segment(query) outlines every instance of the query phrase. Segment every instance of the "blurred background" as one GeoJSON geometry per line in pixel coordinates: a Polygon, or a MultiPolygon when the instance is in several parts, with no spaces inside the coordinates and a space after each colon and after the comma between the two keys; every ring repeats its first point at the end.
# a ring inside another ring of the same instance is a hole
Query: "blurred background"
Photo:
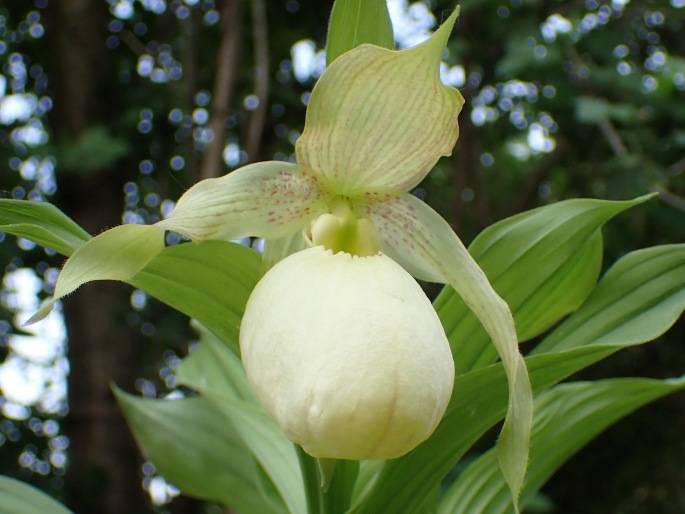
{"type": "MultiPolygon", "coordinates": [[[[331,0],[0,0],[0,197],[52,201],[92,234],[121,223],[151,223],[169,213],[180,194],[199,179],[218,175],[257,160],[293,160],[294,144],[302,130],[309,94],[324,65],[325,36],[331,0]]],[[[486,225],[518,212],[572,197],[623,199],[658,191],[660,197],[622,214],[605,229],[605,267],[632,249],[658,244],[685,242],[685,9],[685,0],[614,1],[462,0],[462,13],[443,59],[442,81],[459,88],[468,101],[460,118],[461,135],[453,156],[442,160],[414,193],[446,216],[467,245],[486,225]]],[[[110,392],[110,382],[152,398],[174,394],[173,370],[195,339],[185,318],[138,291],[113,283],[91,283],[63,302],[48,320],[27,330],[20,325],[52,291],[63,257],[0,232],[0,261],[3,271],[0,305],[0,472],[33,483],[80,513],[220,513],[219,507],[182,497],[137,451],[110,392]]],[[[564,514],[675,514],[685,512],[685,396],[681,394],[659,401],[614,426],[561,469],[529,512],[564,514]]],[[[673,377],[685,373],[685,324],[682,319],[661,341],[625,351],[573,378],[628,376],[673,377]]],[[[399,48],[424,40],[454,6],[453,1],[388,0],[399,48]]]]}

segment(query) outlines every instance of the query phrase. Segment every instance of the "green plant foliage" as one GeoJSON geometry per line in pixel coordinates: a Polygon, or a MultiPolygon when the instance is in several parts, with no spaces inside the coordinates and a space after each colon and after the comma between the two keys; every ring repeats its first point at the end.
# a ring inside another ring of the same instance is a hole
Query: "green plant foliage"
{"type": "Polygon", "coordinates": [[[330,17],[326,47],[326,59],[327,65],[333,62],[339,56],[355,47],[365,43],[374,44],[381,47],[392,49],[395,44],[393,33],[393,29],[388,11],[386,0],[336,0],[330,17]]]}
{"type": "Polygon", "coordinates": [[[261,275],[261,262],[258,254],[252,250],[241,245],[219,241],[209,241],[201,243],[190,243],[169,247],[162,251],[141,271],[132,278],[130,283],[198,321],[211,330],[238,354],[237,336],[241,318],[248,297],[261,275]]]}
{"type": "Polygon", "coordinates": [[[0,511],[3,514],[73,514],[72,511],[68,510],[58,502],[43,492],[33,487],[18,480],[4,476],[0,476],[0,511]]]}
{"type": "Polygon", "coordinates": [[[575,347],[591,345],[613,345],[636,344],[659,336],[674,323],[685,307],[685,245],[665,245],[632,252],[618,261],[606,274],[583,306],[570,317],[533,350],[533,354],[556,352],[575,347]]]}
{"type": "Polygon", "coordinates": [[[286,512],[285,506],[269,487],[258,465],[228,420],[205,399],[200,396],[171,400],[145,399],[127,394],[115,387],[114,392],[141,450],[154,462],[156,468],[165,478],[178,486],[188,495],[219,502],[246,514],[277,514],[286,512]]]}
{"type": "Polygon", "coordinates": [[[302,477],[294,446],[285,436],[273,419],[257,401],[250,390],[244,370],[237,355],[229,350],[227,346],[208,331],[203,331],[202,341],[192,359],[186,359],[179,370],[179,382],[196,390],[217,410],[231,422],[235,431],[271,480],[288,508],[289,512],[305,512],[305,497],[302,485],[302,477]]]}
{"type": "Polygon", "coordinates": [[[50,248],[68,257],[86,241],[90,239],[90,235],[55,206],[44,202],[34,202],[4,199],[0,199],[0,231],[30,240],[42,246],[50,248]]]}
{"type": "MultiPolygon", "coordinates": [[[[563,317],[580,306],[593,289],[601,267],[602,253],[600,227],[615,215],[647,199],[643,197],[632,201],[616,202],[597,200],[570,200],[532,210],[506,219],[491,226],[475,239],[469,250],[487,275],[496,290],[509,305],[514,316],[519,340],[526,341],[539,334],[563,317]]],[[[460,297],[451,288],[446,288],[435,301],[436,310],[440,316],[453,349],[457,370],[464,372],[493,362],[497,356],[489,342],[489,337],[460,297]]]]}
{"type": "Polygon", "coordinates": [[[628,254],[616,263],[605,275],[583,306],[566,320],[533,350],[527,361],[535,371],[531,373],[534,388],[540,390],[557,381],[559,376],[565,376],[598,361],[623,348],[644,343],[655,339],[669,329],[685,309],[685,276],[682,272],[685,261],[685,245],[672,245],[641,250],[628,254]],[[640,323],[636,324],[630,316],[626,317],[621,308],[640,314],[640,323]],[[634,271],[640,269],[646,275],[638,277],[630,269],[634,271]]]}
{"type": "MultiPolygon", "coordinates": [[[[577,451],[610,425],[642,406],[661,397],[685,389],[685,378],[676,380],[618,379],[563,384],[546,391],[536,398],[536,412],[532,437],[530,470],[522,492],[521,502],[524,506],[557,469],[577,451]]],[[[497,470],[496,457],[493,451],[489,451],[474,461],[448,490],[440,503],[438,514],[469,514],[475,512],[494,514],[510,514],[512,510],[507,487],[497,470]]]]}

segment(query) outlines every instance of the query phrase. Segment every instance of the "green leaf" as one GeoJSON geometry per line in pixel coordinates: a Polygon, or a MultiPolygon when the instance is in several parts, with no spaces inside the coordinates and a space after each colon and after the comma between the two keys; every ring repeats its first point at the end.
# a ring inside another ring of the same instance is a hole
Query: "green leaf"
{"type": "MultiPolygon", "coordinates": [[[[581,305],[593,289],[601,266],[601,237],[598,232],[602,225],[617,214],[648,199],[643,197],[631,201],[617,202],[586,199],[565,201],[526,212],[501,221],[488,228],[475,239],[469,250],[488,277],[493,287],[509,305],[514,317],[519,341],[524,341],[539,334],[581,305]]],[[[434,303],[452,347],[458,372],[465,372],[493,362],[498,357],[491,345],[489,336],[458,294],[451,288],[445,288],[434,303]]]]}
{"type": "MultiPolygon", "coordinates": [[[[559,467],[582,447],[613,423],[642,406],[658,398],[685,388],[685,380],[681,379],[662,381],[646,379],[618,379],[560,385],[545,392],[536,399],[534,429],[531,441],[531,457],[527,479],[522,492],[521,504],[525,505],[559,467]]],[[[507,487],[499,474],[495,453],[491,451],[481,456],[465,470],[448,490],[440,503],[439,514],[470,514],[476,512],[492,514],[508,514],[512,512],[507,487]]]]}
{"type": "Polygon", "coordinates": [[[180,382],[196,390],[229,420],[235,431],[268,476],[285,503],[289,512],[296,514],[304,512],[306,503],[301,472],[294,445],[289,441],[270,415],[256,402],[248,385],[247,378],[237,355],[209,332],[205,332],[193,360],[184,361],[177,377],[180,382]],[[221,373],[226,373],[230,376],[224,380],[221,373]]]}
{"type": "Polygon", "coordinates": [[[277,495],[271,494],[262,486],[263,479],[258,465],[224,415],[202,396],[170,400],[147,399],[127,394],[115,387],[114,392],[130,427],[141,449],[163,476],[187,495],[219,502],[231,507],[244,514],[286,513],[285,507],[277,495]]]}
{"type": "MultiPolygon", "coordinates": [[[[534,391],[543,391],[568,376],[628,346],[644,343],[662,334],[678,319],[685,305],[685,244],[641,250],[625,256],[605,276],[582,307],[548,337],[553,344],[546,344],[547,352],[525,358],[534,391]],[[641,312],[642,327],[637,327],[630,316],[624,316],[620,309],[612,308],[615,298],[627,297],[623,308],[629,305],[633,316],[641,312]],[[638,266],[638,273],[625,275],[625,270],[638,266]],[[560,340],[555,335],[560,329],[565,335],[560,340]],[[634,282],[642,276],[638,291],[634,282]],[[583,319],[582,324],[573,320],[577,317],[583,319]],[[567,323],[572,324],[572,329],[563,328],[567,323]]],[[[351,512],[369,514],[375,513],[396,514],[418,511],[430,495],[434,486],[450,471],[471,445],[504,416],[507,408],[507,390],[504,372],[500,363],[459,375],[455,381],[454,393],[445,417],[431,437],[408,455],[385,463],[372,486],[359,493],[351,512]]]]}
{"type": "Polygon", "coordinates": [[[685,306],[685,245],[666,245],[635,251],[625,256],[610,268],[583,306],[563,323],[533,350],[533,354],[561,351],[570,348],[587,345],[621,345],[634,344],[660,336],[677,318],[685,306]]]}
{"type": "Polygon", "coordinates": [[[133,286],[143,290],[174,308],[199,321],[238,354],[238,332],[245,305],[252,290],[261,276],[261,264],[259,254],[241,245],[220,241],[207,241],[202,243],[188,243],[166,248],[161,252],[142,270],[129,281],[133,286]]]}
{"type": "Polygon", "coordinates": [[[24,238],[42,246],[50,248],[66,256],[70,255],[85,242],[92,238],[89,234],[57,208],[49,203],[18,200],[0,199],[0,231],[24,238]]]}
{"type": "Polygon", "coordinates": [[[4,476],[0,476],[0,512],[3,514],[73,514],[72,512],[55,500],[43,492],[30,485],[9,477],[4,476]]]}
{"type": "Polygon", "coordinates": [[[182,360],[175,374],[178,383],[185,384],[197,390],[209,390],[247,400],[255,404],[259,403],[248,382],[241,362],[234,352],[226,351],[225,342],[221,340],[213,333],[196,321],[190,323],[200,333],[200,342],[197,348],[182,360]]]}
{"type": "Polygon", "coordinates": [[[389,49],[394,49],[394,41],[393,28],[387,7],[386,0],[335,0],[329,23],[326,50],[326,64],[330,65],[337,57],[359,45],[366,43],[389,49]]]}

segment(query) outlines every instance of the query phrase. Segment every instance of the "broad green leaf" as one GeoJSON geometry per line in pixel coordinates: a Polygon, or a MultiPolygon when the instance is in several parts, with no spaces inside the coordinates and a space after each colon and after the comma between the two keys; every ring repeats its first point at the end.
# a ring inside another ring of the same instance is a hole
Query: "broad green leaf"
{"type": "MultiPolygon", "coordinates": [[[[522,491],[521,503],[525,505],[559,467],[582,447],[613,423],[642,406],[658,398],[685,388],[685,379],[676,380],[618,379],[564,384],[546,391],[536,398],[534,427],[531,443],[531,458],[526,482],[522,491]]],[[[495,452],[491,451],[481,456],[465,470],[448,490],[440,503],[439,514],[468,514],[479,512],[490,514],[508,514],[512,513],[507,486],[498,472],[495,452]]]]}
{"type": "Polygon", "coordinates": [[[390,49],[394,49],[394,40],[393,29],[387,6],[386,0],[335,0],[329,23],[326,47],[326,64],[330,65],[337,57],[359,45],[367,43],[390,49]]]}
{"type": "MultiPolygon", "coordinates": [[[[586,199],[565,201],[526,212],[501,221],[488,228],[474,240],[469,250],[488,277],[494,288],[508,304],[514,316],[519,341],[524,341],[537,335],[580,306],[593,289],[601,266],[601,237],[598,232],[602,225],[617,214],[649,198],[643,197],[631,201],[619,202],[586,199]]],[[[498,356],[490,344],[490,338],[476,318],[453,288],[446,288],[435,301],[435,306],[451,343],[458,372],[464,372],[493,362],[498,356]]]]}
{"type": "Polygon", "coordinates": [[[289,441],[270,415],[253,399],[244,371],[236,354],[209,332],[205,332],[193,360],[184,361],[178,380],[184,384],[196,390],[229,420],[234,430],[271,480],[290,512],[294,514],[305,512],[306,503],[301,473],[294,445],[289,441]],[[228,378],[221,378],[222,373],[231,374],[228,378]]]}
{"type": "MultiPolygon", "coordinates": [[[[565,331],[563,348],[549,344],[546,353],[536,354],[526,359],[532,385],[535,391],[543,391],[561,380],[625,347],[644,343],[661,335],[678,319],[685,306],[685,244],[667,247],[657,247],[628,254],[609,271],[581,309],[569,317],[566,323],[574,323],[574,331],[565,331]],[[627,296],[626,301],[633,313],[647,313],[642,319],[643,325],[636,330],[631,319],[612,307],[612,301],[595,301],[593,297],[598,294],[600,299],[606,296],[606,291],[616,291],[616,296],[627,296]],[[622,271],[640,263],[643,273],[639,291],[635,291],[634,277],[625,277],[622,271]],[[592,338],[587,338],[586,323],[592,330],[592,338]],[[575,316],[582,316],[584,323],[573,322],[575,316]],[[632,326],[632,330],[621,330],[622,324],[632,326]],[[606,320],[598,325],[597,320],[606,320]]],[[[440,482],[472,444],[505,415],[508,397],[505,376],[501,364],[495,364],[457,376],[453,396],[444,419],[430,438],[416,449],[404,457],[386,462],[372,485],[359,494],[351,512],[369,514],[375,513],[396,514],[418,511],[429,496],[434,485],[440,482]]],[[[556,342],[555,331],[549,337],[556,342]]]]}
{"type": "Polygon", "coordinates": [[[4,476],[0,476],[0,512],[3,514],[73,514],[71,511],[43,492],[30,485],[15,479],[4,476]]]}
{"type": "Polygon", "coordinates": [[[115,395],[126,417],[128,423],[141,449],[163,476],[187,495],[219,502],[235,509],[242,514],[285,513],[286,509],[277,495],[270,495],[263,489],[261,473],[258,465],[224,415],[202,396],[170,400],[147,399],[130,395],[114,387],[115,395]]]}
{"type": "Polygon", "coordinates": [[[235,353],[226,350],[226,341],[221,340],[213,333],[196,321],[191,323],[200,335],[200,341],[196,349],[182,360],[175,374],[177,382],[187,385],[197,390],[211,390],[217,393],[229,395],[258,404],[258,401],[247,381],[244,369],[240,360],[235,353]]]}
{"type": "Polygon", "coordinates": [[[285,436],[273,419],[260,405],[223,394],[209,390],[201,392],[208,400],[229,419],[245,444],[269,477],[280,494],[291,513],[304,512],[305,499],[302,484],[302,477],[296,455],[294,446],[285,436]]]}
{"type": "Polygon", "coordinates": [[[252,250],[237,244],[220,241],[208,241],[201,243],[188,243],[166,248],[128,282],[134,286],[143,290],[174,308],[199,321],[216,335],[235,352],[238,353],[237,335],[245,305],[252,290],[261,276],[261,264],[259,255],[252,250]]]}
{"type": "Polygon", "coordinates": [[[587,345],[635,344],[658,336],[675,321],[685,306],[685,245],[665,245],[635,251],[625,256],[610,268],[582,307],[566,320],[539,345],[533,350],[533,354],[564,350],[570,348],[587,345]]]}
{"type": "Polygon", "coordinates": [[[50,248],[66,256],[71,255],[78,248],[91,238],[89,234],[57,208],[49,203],[18,200],[0,199],[0,231],[24,238],[42,246],[50,248]]]}
{"type": "Polygon", "coordinates": [[[382,200],[390,194],[409,190],[421,181],[441,156],[451,154],[459,133],[457,118],[464,101],[459,91],[441,84],[439,73],[441,57],[458,14],[456,10],[429,40],[415,47],[397,52],[370,45],[360,46],[336,59],[323,73],[313,89],[306,113],[305,128],[296,145],[297,162],[304,172],[320,179],[333,194],[351,197],[360,195],[366,200],[382,200]]]}

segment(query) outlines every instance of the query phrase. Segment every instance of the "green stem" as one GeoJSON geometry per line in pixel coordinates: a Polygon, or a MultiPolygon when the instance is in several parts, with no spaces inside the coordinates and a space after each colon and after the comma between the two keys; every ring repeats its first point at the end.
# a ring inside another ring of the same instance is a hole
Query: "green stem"
{"type": "Polygon", "coordinates": [[[322,508],[322,501],[321,497],[322,493],[320,485],[320,477],[316,459],[308,455],[299,445],[295,445],[302,473],[307,505],[307,514],[328,514],[322,508]]]}
{"type": "Polygon", "coordinates": [[[335,469],[332,478],[328,476],[330,481],[324,489],[324,480],[321,473],[321,466],[331,463],[320,463],[314,458],[305,453],[300,446],[296,446],[302,472],[307,503],[307,514],[343,514],[350,508],[353,488],[357,478],[359,465],[358,461],[350,461],[340,460],[334,463],[335,469]]]}
{"type": "Polygon", "coordinates": [[[347,512],[351,504],[353,488],[358,475],[359,461],[339,460],[335,464],[335,470],[327,490],[323,495],[324,511],[327,514],[343,514],[347,512]]]}

